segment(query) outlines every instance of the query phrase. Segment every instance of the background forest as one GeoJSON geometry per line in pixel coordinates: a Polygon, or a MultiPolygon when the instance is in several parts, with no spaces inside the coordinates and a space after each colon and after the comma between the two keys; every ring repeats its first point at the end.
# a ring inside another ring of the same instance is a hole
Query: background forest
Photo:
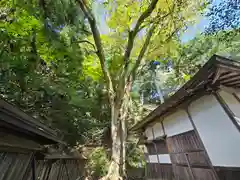
{"type": "Polygon", "coordinates": [[[240,59],[240,0],[224,0],[220,1],[190,0],[185,1],[163,0],[118,1],[108,0],[87,1],[79,0],[0,0],[0,97],[6,99],[37,119],[58,131],[60,136],[72,147],[78,147],[83,144],[93,144],[100,146],[94,150],[88,165],[93,176],[103,176],[107,174],[108,179],[113,173],[117,176],[124,176],[126,166],[137,166],[143,159],[141,152],[136,146],[136,140],[127,129],[134,124],[181,87],[186,81],[190,79],[205,62],[214,54],[240,59]],[[105,147],[104,138],[110,131],[112,145],[105,147]],[[201,23],[203,18],[207,19],[200,31],[194,29],[195,25],[201,23]],[[106,147],[111,149],[112,155],[110,159],[106,153],[106,147]],[[193,30],[195,34],[192,37],[188,36],[189,30],[193,30]],[[119,137],[118,130],[122,132],[123,136],[119,137]],[[114,164],[115,160],[120,163],[114,164]],[[116,173],[112,170],[117,168],[116,173]],[[119,164],[124,164],[121,168],[119,164]]]}

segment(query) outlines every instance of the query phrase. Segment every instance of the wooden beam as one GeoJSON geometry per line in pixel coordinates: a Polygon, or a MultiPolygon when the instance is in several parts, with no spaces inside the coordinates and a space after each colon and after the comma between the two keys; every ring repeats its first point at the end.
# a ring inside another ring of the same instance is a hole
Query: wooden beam
{"type": "Polygon", "coordinates": [[[213,84],[218,80],[221,75],[223,71],[221,68],[217,68],[217,70],[214,77],[212,81],[212,85],[213,84]]]}
{"type": "Polygon", "coordinates": [[[224,72],[223,72],[221,77],[219,77],[219,81],[226,80],[228,79],[239,75],[239,73],[233,72],[229,71],[231,72],[226,71],[224,72]]]}
{"type": "Polygon", "coordinates": [[[236,98],[239,103],[240,103],[240,99],[239,96],[237,96],[236,92],[233,92],[232,95],[236,98]]]}
{"type": "Polygon", "coordinates": [[[166,136],[166,134],[165,129],[163,124],[164,118],[161,122],[162,129],[165,136],[166,136]]]}
{"type": "Polygon", "coordinates": [[[240,93],[240,89],[233,88],[231,87],[227,87],[223,85],[220,85],[220,89],[221,89],[231,94],[234,93],[238,92],[239,91],[240,93]]]}
{"type": "MultiPolygon", "coordinates": [[[[154,142],[153,140],[153,144],[154,146],[155,152],[157,156],[158,163],[160,164],[160,160],[158,154],[157,148],[155,143],[154,142]]],[[[152,129],[153,138],[154,140],[155,136],[153,128],[152,129]]]]}
{"type": "Polygon", "coordinates": [[[188,154],[186,153],[184,153],[186,161],[187,161],[188,169],[189,167],[190,174],[192,178],[192,180],[196,179],[192,170],[192,168],[189,161],[188,154]]]}
{"type": "Polygon", "coordinates": [[[224,78],[219,80],[221,84],[227,83],[233,81],[239,80],[240,79],[240,75],[235,75],[232,77],[224,78]]]}
{"type": "Polygon", "coordinates": [[[236,80],[238,81],[233,81],[224,83],[225,86],[232,86],[240,84],[240,80],[236,80]]]}

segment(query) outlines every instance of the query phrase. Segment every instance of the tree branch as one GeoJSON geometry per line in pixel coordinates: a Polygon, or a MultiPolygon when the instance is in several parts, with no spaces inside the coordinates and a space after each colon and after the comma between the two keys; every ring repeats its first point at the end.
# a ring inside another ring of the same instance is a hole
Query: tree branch
{"type": "Polygon", "coordinates": [[[124,56],[125,68],[126,70],[127,68],[129,63],[129,59],[133,46],[134,41],[136,36],[139,31],[139,29],[141,25],[147,17],[149,17],[155,8],[158,1],[159,0],[152,0],[152,1],[146,10],[147,11],[144,11],[137,21],[137,22],[133,30],[129,32],[128,42],[127,45],[124,56]]]}
{"type": "Polygon", "coordinates": [[[84,14],[88,20],[93,36],[95,44],[97,51],[97,55],[100,61],[102,71],[104,75],[104,77],[107,82],[107,87],[109,91],[109,99],[111,104],[113,105],[114,101],[114,91],[112,82],[110,73],[106,65],[106,61],[102,44],[99,31],[97,27],[96,21],[91,11],[84,2],[83,0],[78,0],[79,5],[84,14]]]}
{"type": "Polygon", "coordinates": [[[133,81],[135,80],[136,72],[139,66],[140,65],[146,51],[148,47],[152,36],[156,27],[154,24],[150,27],[150,28],[147,34],[146,40],[145,41],[141,50],[134,66],[128,77],[128,81],[131,80],[129,81],[133,81]]]}
{"type": "Polygon", "coordinates": [[[77,41],[73,43],[87,43],[91,45],[96,52],[96,48],[94,44],[86,40],[79,40],[81,41],[77,41]]]}

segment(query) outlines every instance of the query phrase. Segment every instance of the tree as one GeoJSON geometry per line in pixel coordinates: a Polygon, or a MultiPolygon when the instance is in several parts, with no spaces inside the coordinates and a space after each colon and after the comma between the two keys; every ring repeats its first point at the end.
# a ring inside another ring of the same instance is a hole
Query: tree
{"type": "Polygon", "coordinates": [[[109,167],[108,173],[105,179],[115,180],[125,175],[126,140],[127,138],[127,123],[129,108],[129,104],[131,100],[130,93],[139,67],[148,60],[163,56],[167,52],[174,53],[174,49],[176,42],[175,38],[176,33],[180,32],[192,19],[198,13],[206,7],[206,2],[202,1],[167,1],[163,0],[141,1],[134,1],[130,0],[124,1],[103,1],[108,13],[108,24],[112,31],[107,35],[101,35],[97,26],[97,22],[91,9],[91,4],[84,0],[78,0],[79,6],[88,21],[92,33],[92,37],[85,41],[96,51],[96,56],[92,55],[94,59],[98,58],[105,83],[111,110],[111,127],[112,149],[111,163],[109,167]]]}
{"type": "Polygon", "coordinates": [[[67,4],[62,4],[55,1],[46,1],[42,0],[41,3],[25,1],[0,1],[0,7],[1,11],[0,28],[0,89],[1,97],[6,99],[37,119],[41,119],[43,123],[59,131],[60,129],[60,134],[69,145],[73,146],[79,143],[84,143],[92,140],[94,134],[105,126],[109,126],[109,121],[108,103],[105,98],[106,95],[102,92],[102,87],[95,80],[91,79],[83,73],[83,55],[85,50],[78,45],[77,41],[81,41],[88,33],[84,24],[81,12],[74,2],[69,0],[67,4]],[[58,12],[65,12],[63,14],[58,12]]]}

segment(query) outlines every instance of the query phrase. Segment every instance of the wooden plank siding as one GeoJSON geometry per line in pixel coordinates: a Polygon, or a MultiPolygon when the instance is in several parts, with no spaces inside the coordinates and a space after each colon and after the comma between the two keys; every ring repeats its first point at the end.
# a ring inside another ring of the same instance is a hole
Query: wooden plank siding
{"type": "MultiPolygon", "coordinates": [[[[62,180],[75,180],[80,177],[83,176],[84,165],[85,164],[80,161],[82,160],[72,159],[66,159],[62,160],[37,160],[36,163],[36,167],[35,172],[36,180],[55,180],[53,179],[62,180]]],[[[31,164],[33,158],[32,153],[26,153],[0,152],[0,180],[31,180],[33,179],[32,174],[32,168],[31,164]]]]}
{"type": "Polygon", "coordinates": [[[0,180],[10,180],[17,179],[21,180],[22,179],[27,168],[29,163],[30,163],[32,155],[31,154],[31,153],[26,154],[22,153],[17,153],[1,152],[0,155],[0,180]]]}
{"type": "MultiPolygon", "coordinates": [[[[50,160],[38,160],[36,164],[36,176],[38,180],[55,180],[53,179],[62,180],[75,180],[80,177],[83,176],[83,170],[84,168],[79,161],[80,160],[58,160],[54,162],[50,160]]],[[[26,176],[27,177],[26,180],[32,180],[32,174],[30,169],[29,169],[26,176]]]]}
{"type": "Polygon", "coordinates": [[[215,167],[215,171],[216,171],[218,175],[220,180],[239,180],[240,178],[240,168],[238,167],[215,167]]]}
{"type": "Polygon", "coordinates": [[[175,180],[216,180],[213,170],[211,169],[211,165],[204,151],[204,148],[194,129],[186,132],[166,138],[166,140],[160,139],[162,140],[154,140],[145,144],[146,148],[147,148],[147,152],[145,156],[147,160],[147,175],[146,175],[148,179],[171,179],[175,178],[175,180]],[[159,156],[164,154],[170,154],[171,164],[167,164],[161,163],[159,156]]]}
{"type": "Polygon", "coordinates": [[[196,131],[189,131],[184,133],[170,137],[167,138],[167,142],[168,148],[173,166],[173,170],[176,180],[191,180],[195,179],[204,180],[215,180],[214,174],[211,168],[210,169],[210,164],[207,157],[205,156],[204,149],[201,144],[195,132],[196,131]]]}
{"type": "Polygon", "coordinates": [[[155,179],[168,180],[172,180],[174,179],[172,166],[171,164],[167,164],[151,163],[147,163],[146,165],[147,171],[147,175],[146,173],[147,179],[155,179]]]}
{"type": "Polygon", "coordinates": [[[165,154],[168,154],[168,151],[166,143],[164,140],[156,140],[156,141],[149,143],[146,144],[147,150],[149,155],[165,154]]]}
{"type": "Polygon", "coordinates": [[[169,180],[173,180],[174,178],[172,166],[171,164],[166,164],[161,162],[160,157],[161,155],[165,155],[169,153],[168,152],[167,145],[165,140],[155,140],[150,143],[146,143],[145,145],[147,149],[147,154],[146,152],[145,156],[147,160],[146,169],[147,174],[146,175],[147,179],[154,179],[169,180]],[[151,162],[151,160],[149,157],[153,155],[156,156],[155,159],[158,162],[151,162]]]}

